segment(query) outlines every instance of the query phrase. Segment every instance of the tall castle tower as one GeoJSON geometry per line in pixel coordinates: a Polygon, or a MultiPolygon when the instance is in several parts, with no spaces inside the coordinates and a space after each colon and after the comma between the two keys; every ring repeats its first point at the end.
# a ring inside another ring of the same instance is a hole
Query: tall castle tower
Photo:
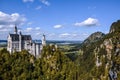
{"type": "Polygon", "coordinates": [[[42,42],[42,46],[46,46],[46,39],[44,34],[43,33],[42,42]]]}
{"type": "Polygon", "coordinates": [[[15,34],[17,34],[17,26],[15,24],[14,33],[15,34]]]}

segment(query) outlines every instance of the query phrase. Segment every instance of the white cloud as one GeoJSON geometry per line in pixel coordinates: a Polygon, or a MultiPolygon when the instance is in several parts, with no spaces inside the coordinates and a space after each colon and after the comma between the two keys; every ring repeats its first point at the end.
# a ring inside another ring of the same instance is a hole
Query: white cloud
{"type": "Polygon", "coordinates": [[[23,2],[34,2],[34,0],[23,0],[23,2]]]}
{"type": "Polygon", "coordinates": [[[55,25],[54,28],[61,28],[63,26],[61,25],[55,25]]]}
{"type": "Polygon", "coordinates": [[[67,33],[64,33],[60,35],[64,36],[69,36],[71,34],[67,33]]]}
{"type": "Polygon", "coordinates": [[[77,37],[79,35],[75,33],[72,34],[73,37],[77,37]]]}
{"type": "Polygon", "coordinates": [[[27,19],[23,16],[17,13],[14,13],[10,15],[11,14],[7,14],[5,13],[0,11],[0,25],[8,25],[12,24],[16,25],[14,24],[18,25],[23,24],[26,20],[27,19]]]}
{"type": "Polygon", "coordinates": [[[41,39],[42,36],[41,36],[43,32],[41,31],[40,27],[28,27],[23,30],[22,31],[23,34],[31,35],[32,37],[32,39],[41,39]]]}
{"type": "Polygon", "coordinates": [[[72,34],[66,33],[62,33],[64,34],[60,34],[59,37],[62,38],[66,38],[70,36],[72,34]]]}
{"type": "Polygon", "coordinates": [[[98,26],[99,24],[99,23],[98,19],[93,18],[89,18],[87,19],[82,22],[78,22],[73,25],[77,26],[98,26]]]}
{"type": "Polygon", "coordinates": [[[47,0],[40,0],[41,2],[47,6],[51,5],[50,4],[47,0]]]}
{"type": "Polygon", "coordinates": [[[27,27],[25,31],[28,32],[32,31],[34,29],[30,27],[28,29],[27,27]]]}
{"type": "Polygon", "coordinates": [[[23,33],[27,34],[31,34],[34,38],[37,38],[37,36],[41,35],[40,27],[34,27],[36,28],[31,27],[27,27],[24,31],[23,29],[23,33]]]}
{"type": "Polygon", "coordinates": [[[38,6],[34,9],[39,10],[43,7],[39,6],[38,6]]]}
{"type": "Polygon", "coordinates": [[[80,35],[76,33],[63,33],[59,35],[60,38],[64,38],[73,39],[80,37],[80,35]]]}
{"type": "Polygon", "coordinates": [[[24,24],[24,23],[26,20],[27,19],[23,16],[17,13],[9,14],[5,13],[1,11],[0,12],[0,31],[6,31],[10,31],[11,29],[12,28],[16,25],[20,25],[24,24]],[[8,30],[6,30],[6,29],[7,29],[8,30]]]}
{"type": "Polygon", "coordinates": [[[4,28],[2,27],[4,26],[0,26],[0,29],[4,28]]]}
{"type": "Polygon", "coordinates": [[[36,35],[37,36],[41,35],[41,33],[39,32],[37,32],[36,35]]]}
{"type": "Polygon", "coordinates": [[[40,27],[36,27],[35,30],[40,30],[40,27]]]}
{"type": "Polygon", "coordinates": [[[0,29],[1,32],[5,32],[9,30],[7,29],[0,29]]]}

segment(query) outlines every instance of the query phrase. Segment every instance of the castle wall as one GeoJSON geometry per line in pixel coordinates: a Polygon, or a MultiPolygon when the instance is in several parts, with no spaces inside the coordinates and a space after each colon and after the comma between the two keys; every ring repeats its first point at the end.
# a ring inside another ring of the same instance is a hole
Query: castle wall
{"type": "Polygon", "coordinates": [[[40,44],[36,44],[36,56],[40,55],[41,51],[40,53],[40,44]]]}

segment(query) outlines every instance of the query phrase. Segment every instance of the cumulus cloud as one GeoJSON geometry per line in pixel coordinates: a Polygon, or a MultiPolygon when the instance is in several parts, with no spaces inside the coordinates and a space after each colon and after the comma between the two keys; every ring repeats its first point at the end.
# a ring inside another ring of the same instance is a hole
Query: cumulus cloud
{"type": "Polygon", "coordinates": [[[34,27],[36,28],[30,27],[28,27],[24,30],[22,31],[28,34],[33,34],[34,32],[35,35],[39,35],[40,31],[40,27],[34,27]]]}
{"type": "Polygon", "coordinates": [[[26,21],[26,18],[23,16],[17,13],[15,13],[11,14],[11,15],[0,11],[0,25],[5,25],[9,24],[7,25],[12,24],[19,24],[17,25],[22,24],[26,21]]]}
{"type": "Polygon", "coordinates": [[[49,6],[51,4],[46,0],[40,0],[44,5],[49,6]]]}
{"type": "Polygon", "coordinates": [[[99,24],[99,23],[98,19],[93,18],[89,18],[87,19],[82,22],[78,22],[73,25],[77,26],[98,26],[99,24]]]}
{"type": "Polygon", "coordinates": [[[34,0],[23,0],[23,2],[34,2],[34,0]]]}
{"type": "Polygon", "coordinates": [[[71,39],[79,37],[79,34],[75,33],[63,33],[58,36],[61,38],[70,38],[68,39],[72,38],[71,39]]]}
{"type": "Polygon", "coordinates": [[[61,28],[63,26],[61,25],[55,25],[54,28],[61,28]]]}
{"type": "Polygon", "coordinates": [[[17,13],[9,14],[5,13],[1,11],[0,12],[0,26],[1,32],[3,30],[4,32],[6,27],[7,29],[8,30],[13,27],[15,26],[13,25],[20,25],[24,24],[24,23],[26,20],[27,19],[23,16],[17,13]]]}
{"type": "Polygon", "coordinates": [[[63,33],[59,35],[59,37],[64,38],[68,37],[72,34],[67,33],[63,33]]]}

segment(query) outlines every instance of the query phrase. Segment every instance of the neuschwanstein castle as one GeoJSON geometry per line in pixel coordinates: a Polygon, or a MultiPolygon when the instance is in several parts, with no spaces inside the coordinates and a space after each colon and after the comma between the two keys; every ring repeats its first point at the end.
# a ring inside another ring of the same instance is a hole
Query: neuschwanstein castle
{"type": "Polygon", "coordinates": [[[8,36],[7,43],[8,41],[7,46],[7,50],[11,53],[16,52],[14,51],[19,51],[17,52],[24,50],[29,50],[27,51],[36,57],[39,55],[40,55],[41,51],[44,45],[45,47],[46,43],[45,35],[43,35],[42,42],[43,43],[39,43],[32,41],[32,39],[31,35],[23,35],[20,31],[18,35],[18,32],[17,28],[15,25],[14,34],[9,34],[8,36]]]}

